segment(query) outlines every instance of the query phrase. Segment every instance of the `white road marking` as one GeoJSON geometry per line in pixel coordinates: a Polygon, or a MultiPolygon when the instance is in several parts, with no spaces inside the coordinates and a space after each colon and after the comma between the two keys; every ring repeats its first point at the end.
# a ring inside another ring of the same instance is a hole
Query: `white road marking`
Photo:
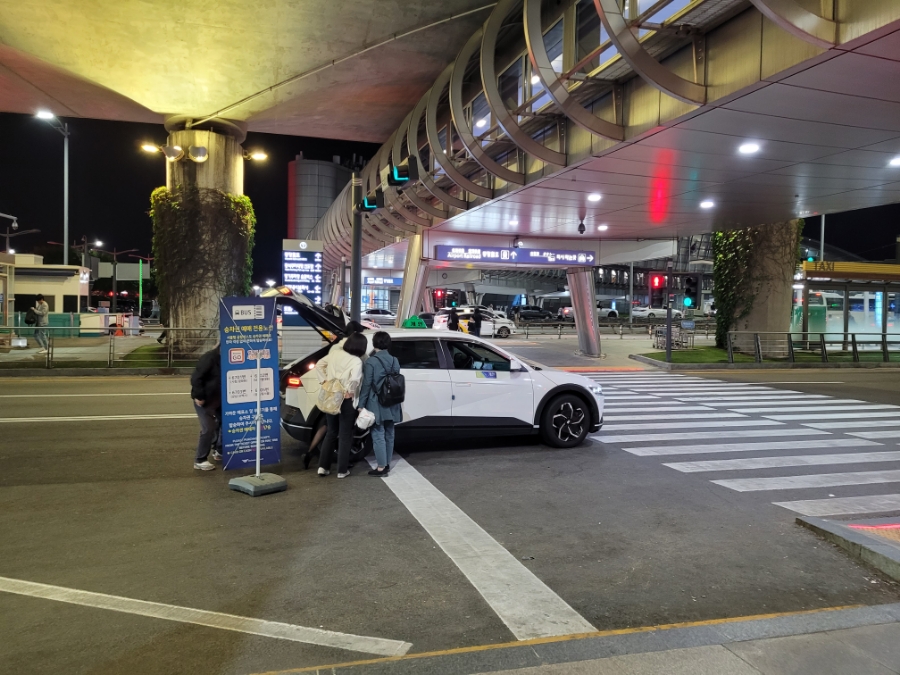
{"type": "Polygon", "coordinates": [[[900,426],[900,420],[889,420],[851,421],[827,422],[814,422],[803,425],[820,429],[841,429],[864,428],[872,429],[875,426],[881,427],[896,426],[900,426]]]}
{"type": "Polygon", "coordinates": [[[829,420],[840,419],[875,418],[888,417],[900,417],[900,410],[896,411],[874,412],[834,413],[815,414],[795,415],[764,415],[767,419],[786,421],[829,420]]]}
{"type": "Polygon", "coordinates": [[[765,406],[775,407],[784,406],[808,406],[815,403],[825,405],[833,403],[833,401],[828,401],[812,399],[797,399],[790,398],[786,399],[746,399],[739,401],[730,401],[727,399],[717,399],[713,401],[709,401],[706,405],[718,407],[734,407],[754,405],[762,407],[765,406]]]}
{"type": "MultiPolygon", "coordinates": [[[[803,407],[792,407],[789,412],[836,412],[855,411],[892,409],[900,411],[897,406],[885,404],[853,405],[827,405],[831,402],[824,402],[820,405],[803,407]]],[[[749,413],[769,413],[786,404],[779,404],[776,408],[768,407],[740,408],[733,408],[736,412],[749,413]]]]}
{"type": "Polygon", "coordinates": [[[900,482],[900,470],[885,470],[881,471],[851,472],[789,476],[779,477],[735,479],[713,480],[712,483],[740,492],[828,487],[877,484],[895,482],[900,482]]]}
{"type": "Polygon", "coordinates": [[[756,386],[739,386],[728,384],[682,384],[678,385],[642,385],[624,386],[621,388],[633,391],[657,391],[667,393],[673,391],[684,391],[688,392],[697,391],[732,391],[736,393],[743,392],[764,391],[771,392],[771,388],[756,386]]]}
{"type": "Polygon", "coordinates": [[[677,412],[670,409],[666,409],[664,414],[656,414],[612,415],[608,416],[604,415],[604,422],[643,421],[668,420],[685,420],[689,418],[695,419],[699,422],[709,419],[736,418],[747,417],[737,412],[710,412],[700,415],[685,415],[680,413],[676,414],[669,414],[667,413],[677,412]]]}
{"type": "MultiPolygon", "coordinates": [[[[640,399],[651,403],[655,406],[676,407],[679,409],[710,410],[705,406],[693,406],[674,400],[669,400],[649,399],[645,397],[639,397],[640,399]]],[[[632,401],[620,403],[618,396],[608,396],[604,404],[605,408],[613,407],[626,408],[634,408],[636,404],[632,401]]]]}
{"type": "Polygon", "coordinates": [[[772,385],[777,384],[843,384],[843,381],[822,381],[807,380],[803,381],[774,381],[767,383],[772,385]]]}
{"type": "Polygon", "coordinates": [[[136,420],[169,419],[191,419],[196,418],[196,413],[185,414],[177,413],[167,414],[127,415],[91,416],[63,417],[22,417],[0,418],[0,423],[24,423],[47,422],[84,422],[107,421],[136,420]]]}
{"type": "Polygon", "coordinates": [[[652,446],[625,448],[625,451],[638,456],[655,456],[709,454],[740,452],[753,452],[779,450],[798,450],[802,448],[818,449],[842,447],[853,447],[880,446],[880,443],[844,438],[831,438],[827,439],[803,440],[764,442],[668,446],[664,447],[652,446]]]}
{"type": "MultiPolygon", "coordinates": [[[[772,400],[773,402],[782,401],[826,399],[829,397],[823,395],[779,394],[752,394],[748,393],[747,395],[739,396],[716,396],[715,401],[719,404],[723,404],[726,402],[760,402],[772,400]]],[[[679,397],[676,399],[685,402],[703,402],[711,400],[707,397],[679,397]]]]}
{"type": "MultiPolygon", "coordinates": [[[[716,431],[704,432],[635,434],[603,436],[594,434],[591,438],[602,443],[626,443],[648,441],[700,440],[709,439],[721,440],[723,436],[722,432],[716,431]]],[[[790,436],[815,435],[822,434],[827,436],[830,432],[808,429],[785,429],[780,427],[762,430],[742,430],[730,432],[727,436],[735,438],[745,438],[775,436],[781,437],[790,436]]]]}
{"type": "Polygon", "coordinates": [[[203,626],[272,638],[384,656],[396,656],[406,654],[413,645],[407,642],[348,634],[241,616],[134,599],[8,578],[0,576],[0,591],[10,593],[159,619],[203,626]]]}
{"type": "Polygon", "coordinates": [[[866,439],[891,439],[896,438],[900,439],[900,429],[896,429],[892,430],[885,430],[862,432],[846,432],[850,435],[866,439]]]}
{"type": "MultiPolygon", "coordinates": [[[[670,406],[668,407],[660,407],[660,412],[701,412],[705,411],[710,412],[716,412],[715,409],[705,406],[692,406],[674,407],[670,406]]],[[[604,403],[604,411],[608,411],[612,413],[620,413],[627,410],[635,410],[638,408],[632,403],[625,405],[621,404],[617,404],[604,403]]],[[[656,401],[651,403],[654,407],[657,405],[656,401]]],[[[655,417],[653,419],[659,419],[655,417]]]]}
{"type": "Polygon", "coordinates": [[[610,400],[619,401],[654,401],[661,400],[656,397],[645,395],[633,395],[629,394],[621,395],[617,394],[609,395],[606,389],[604,389],[604,395],[608,397],[610,400]]]}
{"type": "MultiPolygon", "coordinates": [[[[608,424],[604,423],[603,431],[631,431],[654,430],[695,429],[703,423],[699,419],[694,421],[649,423],[645,422],[634,424],[608,424]]],[[[780,423],[767,420],[749,419],[743,420],[730,420],[715,422],[715,427],[742,427],[765,426],[775,425],[780,423]]]]}
{"type": "Polygon", "coordinates": [[[518,640],[592,632],[596,631],[595,627],[580,615],[406,461],[399,459],[384,482],[473,585],[511,631],[518,640]]]}
{"type": "Polygon", "coordinates": [[[871,462],[885,462],[900,461],[900,451],[888,451],[890,452],[858,453],[764,457],[673,463],[667,463],[663,465],[675,470],[686,473],[759,469],[786,467],[864,463],[871,462]]]}
{"type": "Polygon", "coordinates": [[[112,397],[117,398],[122,397],[145,396],[190,396],[189,392],[180,391],[182,392],[166,392],[160,393],[156,392],[150,393],[96,393],[74,394],[30,394],[0,395],[0,398],[60,398],[83,397],[112,397]]]}
{"type": "Polygon", "coordinates": [[[780,502],[773,502],[773,504],[803,515],[817,517],[828,516],[886,512],[900,510],[900,494],[879,495],[780,502]]]}

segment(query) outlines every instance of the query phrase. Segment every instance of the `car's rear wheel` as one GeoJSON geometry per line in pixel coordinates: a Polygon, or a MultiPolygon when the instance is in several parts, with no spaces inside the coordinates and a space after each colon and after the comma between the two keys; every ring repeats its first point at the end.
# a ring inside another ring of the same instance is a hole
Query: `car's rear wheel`
{"type": "Polygon", "coordinates": [[[655,318],[656,315],[654,313],[650,313],[646,316],[649,318],[655,318]]]}
{"type": "Polygon", "coordinates": [[[497,335],[502,338],[506,338],[510,336],[510,331],[508,327],[505,326],[501,326],[497,331],[497,335]]]}
{"type": "Polygon", "coordinates": [[[610,311],[607,316],[609,318],[618,318],[618,313],[615,311],[610,311]]]}
{"type": "Polygon", "coordinates": [[[577,446],[583,442],[588,432],[590,424],[590,411],[584,400],[573,394],[563,394],[551,400],[543,412],[541,422],[541,436],[545,443],[555,448],[567,448],[577,446]]]}

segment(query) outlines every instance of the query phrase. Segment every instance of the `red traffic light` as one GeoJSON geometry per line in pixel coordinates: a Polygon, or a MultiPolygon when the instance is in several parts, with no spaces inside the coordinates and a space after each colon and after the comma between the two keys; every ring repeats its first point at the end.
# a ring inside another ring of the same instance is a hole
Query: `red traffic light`
{"type": "Polygon", "coordinates": [[[651,277],[651,288],[657,289],[665,287],[665,279],[664,275],[657,274],[653,274],[651,277]]]}
{"type": "Polygon", "coordinates": [[[436,290],[435,293],[438,298],[442,297],[443,295],[443,291],[441,290],[436,290]]]}

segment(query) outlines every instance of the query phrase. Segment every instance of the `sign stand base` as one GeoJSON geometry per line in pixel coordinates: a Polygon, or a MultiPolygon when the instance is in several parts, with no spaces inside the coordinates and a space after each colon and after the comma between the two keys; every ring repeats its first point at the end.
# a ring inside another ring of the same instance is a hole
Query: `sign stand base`
{"type": "Polygon", "coordinates": [[[287,490],[287,484],[285,479],[275,474],[269,473],[259,473],[261,474],[234,478],[230,480],[228,485],[231,490],[239,491],[254,497],[287,490]]]}

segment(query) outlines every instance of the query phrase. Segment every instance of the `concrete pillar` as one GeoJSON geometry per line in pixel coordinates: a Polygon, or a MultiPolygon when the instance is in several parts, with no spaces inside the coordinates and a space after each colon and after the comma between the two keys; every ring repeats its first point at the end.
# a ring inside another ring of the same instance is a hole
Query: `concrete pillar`
{"type": "Polygon", "coordinates": [[[478,302],[474,284],[472,283],[465,283],[464,287],[466,296],[466,303],[469,305],[474,305],[478,304],[478,302]]]}
{"type": "Polygon", "coordinates": [[[221,133],[211,130],[172,130],[168,136],[167,145],[180,147],[185,154],[181,160],[173,162],[166,161],[166,185],[170,190],[177,186],[188,186],[221,190],[225,193],[243,195],[244,169],[243,149],[241,145],[242,137],[221,133]],[[195,154],[200,154],[199,148],[205,148],[207,159],[199,163],[191,159],[192,147],[195,154]]]}
{"type": "Polygon", "coordinates": [[[418,227],[417,232],[409,237],[403,280],[401,287],[396,323],[397,327],[401,326],[403,321],[418,313],[422,298],[425,293],[428,274],[428,266],[423,257],[423,241],[422,228],[418,227]]]}
{"type": "Polygon", "coordinates": [[[601,357],[600,339],[596,308],[596,298],[593,268],[586,267],[567,268],[567,279],[575,317],[575,323],[578,336],[580,354],[586,356],[601,357]]]}

